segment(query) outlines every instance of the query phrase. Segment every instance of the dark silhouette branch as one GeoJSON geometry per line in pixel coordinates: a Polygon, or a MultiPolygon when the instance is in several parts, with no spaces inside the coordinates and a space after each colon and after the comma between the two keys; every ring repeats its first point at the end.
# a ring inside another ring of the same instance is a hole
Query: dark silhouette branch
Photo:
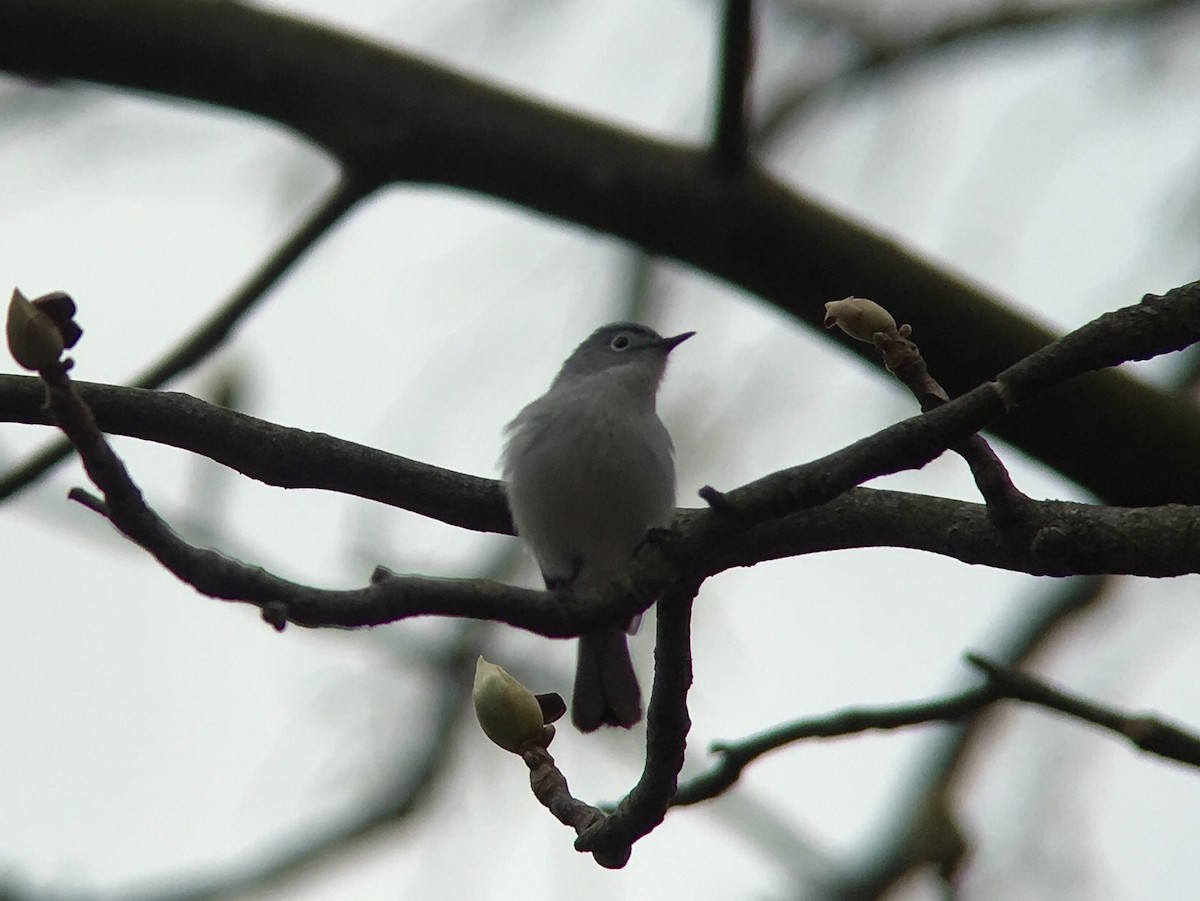
{"type": "Polygon", "coordinates": [[[719,796],[734,786],[747,766],[766,754],[800,741],[816,738],[836,738],[873,730],[891,730],[933,723],[958,721],[972,716],[1003,695],[988,683],[976,688],[939,698],[902,705],[875,707],[849,708],[822,716],[807,718],[784,724],[736,741],[713,742],[709,751],[719,759],[710,769],[688,780],[678,791],[672,806],[692,805],[719,796]]]}
{"type": "MultiPolygon", "coordinates": [[[[925,413],[949,402],[949,395],[931,374],[915,342],[911,340],[912,330],[908,325],[896,326],[884,309],[870,301],[858,297],[827,304],[826,327],[839,323],[839,316],[834,309],[843,309],[852,320],[855,314],[846,309],[863,312],[866,305],[884,315],[868,331],[886,369],[907,387],[925,413]]],[[[1000,529],[1015,528],[1021,524],[1030,499],[1017,488],[997,455],[982,435],[974,434],[952,445],[951,449],[966,461],[993,520],[1000,529]]],[[[864,329],[850,323],[844,327],[851,334],[864,329]]],[[[855,335],[861,340],[868,340],[866,333],[855,335]]]]}
{"type": "MultiPolygon", "coordinates": [[[[686,148],[645,138],[481,84],[376,44],[260,9],[214,0],[94,0],[83,6],[72,0],[13,0],[0,6],[0,68],[37,77],[79,78],[196,100],[275,120],[323,146],[363,183],[428,182],[475,191],[629,240],[656,254],[673,257],[750,291],[816,327],[825,301],[853,293],[883,301],[898,318],[921,327],[925,356],[937,360],[941,380],[951,394],[962,394],[1053,339],[1048,331],[1019,317],[998,300],[906,252],[887,240],[811,202],[752,166],[734,180],[717,175],[707,148],[686,148]]],[[[1047,393],[997,425],[998,433],[1109,501],[1129,505],[1200,501],[1200,421],[1187,401],[1116,373],[1100,373],[1047,393]],[[1152,456],[1159,461],[1152,471],[1140,463],[1152,456]]]]}
{"type": "Polygon", "coordinates": [[[754,45],[753,32],[753,0],[725,0],[723,8],[719,73],[712,152],[718,172],[727,177],[737,175],[745,169],[749,161],[749,107],[748,100],[753,68],[754,45]]]}
{"type": "Polygon", "coordinates": [[[691,612],[699,583],[681,583],[663,594],[657,604],[654,678],[647,713],[646,756],[642,776],[627,796],[619,802],[614,811],[581,834],[575,844],[576,850],[602,854],[611,859],[627,858],[633,844],[656,828],[662,821],[677,790],[678,778],[684,763],[687,736],[691,723],[688,713],[687,696],[692,680],[691,635],[691,612]]]}
{"type": "Polygon", "coordinates": [[[1064,714],[1074,719],[1089,723],[1123,737],[1140,750],[1168,759],[1200,767],[1200,737],[1152,715],[1129,713],[1073,695],[1029,674],[975,654],[967,654],[967,661],[986,675],[990,685],[1007,697],[1064,714]]]}
{"type": "Polygon", "coordinates": [[[712,743],[710,751],[719,758],[712,767],[681,786],[672,806],[691,805],[720,795],[736,783],[747,766],[768,753],[806,739],[842,737],[870,730],[890,730],[934,723],[954,722],[973,717],[999,700],[1015,700],[1052,710],[1123,736],[1141,750],[1200,768],[1200,737],[1152,716],[1130,714],[1077,697],[1029,674],[970,653],[966,660],[986,675],[986,682],[974,688],[939,698],[902,705],[846,709],[828,715],[797,720],[736,741],[712,743]]]}
{"type": "MultiPolygon", "coordinates": [[[[1200,285],[1194,284],[1098,319],[1003,373],[997,381],[918,417],[890,427],[819,460],[773,474],[727,494],[708,512],[683,515],[668,549],[647,544],[628,583],[616,586],[602,598],[577,598],[567,605],[556,595],[510,588],[485,581],[400,577],[381,571],[369,587],[347,591],[317,590],[182,542],[145,504],[123,467],[104,441],[89,409],[66,377],[48,384],[51,412],[82,455],[91,478],[105,493],[105,504],[91,504],[184,581],[211,597],[255,603],[273,624],[360,626],[393,621],[407,616],[437,614],[494,619],[547,635],[566,636],[642,610],[679,580],[700,580],[730,565],[747,565],[777,556],[802,552],[813,532],[803,518],[871,477],[922,464],[1001,414],[1006,406],[1086,369],[1176,349],[1196,338],[1200,285]]],[[[970,546],[961,516],[930,532],[941,544],[912,532],[908,541],[969,559],[970,553],[1021,562],[1013,568],[1056,574],[1114,569],[1125,561],[1130,571],[1163,575],[1194,571],[1198,561],[1187,542],[1197,510],[1178,506],[1147,510],[1112,510],[1044,502],[1029,506],[1023,542],[979,522],[973,534],[993,537],[970,546]]],[[[402,462],[408,495],[429,499],[428,481],[459,496],[460,510],[481,502],[503,503],[494,482],[448,477],[442,471],[402,462]]],[[[192,409],[205,409],[216,421],[248,423],[249,417],[175,398],[192,409]]],[[[885,504],[903,496],[855,493],[854,502],[867,497],[885,504]]],[[[296,436],[328,453],[332,439],[296,436]]],[[[227,449],[238,445],[225,429],[219,439],[227,449]]],[[[398,458],[368,456],[376,467],[398,458]]],[[[271,457],[279,458],[278,444],[267,442],[271,457]]],[[[830,528],[830,536],[845,535],[845,529],[830,528]]]]}
{"type": "MultiPolygon", "coordinates": [[[[203,401],[190,395],[72,381],[73,386],[91,410],[103,432],[138,438],[196,453],[261,482],[279,487],[329,490],[373,500],[473,530],[512,534],[511,520],[500,484],[495,480],[458,473],[323,434],[282,426],[203,401]]],[[[0,375],[0,419],[31,424],[49,424],[42,385],[33,377],[0,375]]]]}

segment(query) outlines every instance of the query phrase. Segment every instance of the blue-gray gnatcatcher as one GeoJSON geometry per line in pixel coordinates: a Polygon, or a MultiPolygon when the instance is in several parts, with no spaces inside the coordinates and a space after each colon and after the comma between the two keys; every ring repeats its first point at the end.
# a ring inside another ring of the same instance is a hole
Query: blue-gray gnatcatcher
{"type": "MultiPolygon", "coordinates": [[[[673,442],[655,411],[656,394],[671,350],[695,333],[689,332],[667,338],[638,323],[620,322],[597,329],[571,353],[546,393],[525,407],[507,427],[508,438],[502,458],[503,477],[516,530],[537,561],[548,589],[601,588],[623,572],[651,528],[669,525],[676,499],[673,442]]],[[[631,728],[641,717],[641,699],[623,628],[614,628],[580,636],[571,718],[579,730],[589,732],[604,724],[631,728]]]]}

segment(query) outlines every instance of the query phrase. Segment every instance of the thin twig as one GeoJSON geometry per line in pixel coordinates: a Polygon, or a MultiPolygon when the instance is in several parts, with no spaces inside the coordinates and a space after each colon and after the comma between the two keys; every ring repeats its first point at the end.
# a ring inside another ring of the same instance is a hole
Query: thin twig
{"type": "MultiPolygon", "coordinates": [[[[881,897],[909,872],[928,863],[920,851],[926,844],[927,825],[923,813],[931,799],[938,799],[945,806],[953,790],[957,778],[968,771],[966,760],[975,748],[981,747],[990,718],[976,716],[958,726],[945,729],[906,782],[911,786],[905,796],[895,805],[896,814],[892,822],[886,824],[872,848],[842,868],[840,877],[830,882],[825,893],[830,901],[855,901],[881,897]]],[[[1010,664],[1022,663],[1045,649],[1051,637],[1075,617],[1096,608],[1105,596],[1106,578],[1078,578],[1056,584],[1052,592],[998,642],[992,654],[1010,664]]]]}
{"type": "Polygon", "coordinates": [[[739,740],[713,743],[709,750],[719,758],[710,769],[690,779],[682,786],[672,802],[673,806],[690,805],[718,796],[734,785],[746,767],[765,754],[796,742],[813,738],[834,738],[871,730],[891,730],[930,723],[959,721],[975,714],[1001,696],[995,688],[985,685],[955,694],[909,704],[878,707],[849,708],[826,715],[794,721],[739,740]]]}
{"type": "MultiPolygon", "coordinates": [[[[572,796],[565,776],[557,766],[553,758],[545,747],[536,747],[525,750],[522,756],[530,770],[530,784],[535,797],[562,823],[575,830],[579,836],[607,817],[606,813],[572,796]]],[[[630,848],[626,847],[613,853],[603,848],[591,850],[597,863],[609,869],[620,869],[627,863],[630,855],[630,848]]]]}
{"type": "MultiPolygon", "coordinates": [[[[822,458],[765,476],[725,495],[725,500],[738,510],[745,521],[764,521],[827,502],[866,480],[925,465],[944,451],[1002,417],[1008,410],[1080,374],[1183,349],[1200,340],[1200,282],[1192,282],[1160,296],[1147,295],[1140,304],[1107,313],[1033,353],[984,384],[919,417],[898,423],[822,458]]],[[[729,517],[712,525],[714,529],[729,528],[729,517]]]]}
{"type": "Polygon", "coordinates": [[[611,598],[581,598],[568,605],[553,593],[517,588],[482,579],[444,579],[397,576],[379,568],[368,587],[342,591],[318,589],[290,581],[208,549],[194,547],[182,539],[148,506],[125,466],[102,435],[89,408],[75,390],[65,368],[40,372],[46,386],[47,406],[55,421],[77,450],[87,474],[104,495],[102,502],[80,491],[73,498],[107,517],[124,535],[153,555],[166,569],[203,594],[219,599],[247,602],[259,606],[266,620],[279,629],[286,624],[359,626],[378,623],[383,609],[404,610],[403,616],[434,613],[504,622],[552,636],[567,637],[617,621],[643,609],[648,603],[633,595],[614,605],[611,598]],[[581,617],[580,629],[570,624],[581,617]]]}
{"type": "Polygon", "coordinates": [[[690,805],[721,795],[736,783],[747,766],[769,752],[806,739],[842,737],[870,730],[889,730],[933,723],[959,721],[973,716],[999,700],[1017,700],[1054,710],[1119,734],[1145,751],[1200,768],[1200,737],[1152,716],[1129,714],[1079,698],[1019,670],[971,653],[965,659],[988,677],[984,684],[952,695],[909,704],[869,708],[851,708],[820,717],[802,719],[735,741],[713,743],[711,750],[719,759],[711,768],[681,786],[671,805],[690,805]]]}
{"type": "MultiPolygon", "coordinates": [[[[351,178],[344,178],[320,204],[259,267],[243,285],[179,343],[132,381],[133,388],[157,389],[202,361],[223,343],[245,316],[251,312],[283,274],[305,254],[335,223],[365,195],[369,187],[351,178]]],[[[0,477],[0,502],[29,486],[68,456],[71,449],[70,443],[59,441],[38,451],[0,477]]]]}
{"type": "MultiPolygon", "coordinates": [[[[209,0],[109,0],[89,5],[86,18],[73,0],[24,0],[0,4],[0,66],[25,75],[85,79],[214,104],[272,120],[320,144],[335,158],[382,181],[434,183],[481,193],[601,231],[707,271],[811,323],[819,318],[819,303],[848,289],[888,298],[912,321],[941,323],[927,331],[925,352],[939,361],[941,381],[958,394],[1053,338],[1047,330],[1012,312],[1004,303],[816,203],[754,167],[732,180],[716,173],[710,147],[691,148],[633,133],[499,89],[321,24],[300,22],[257,5],[226,3],[215,17],[209,0]],[[196,59],[223,60],[202,79],[195,78],[196,59]],[[960,353],[962,341],[973,337],[971,353],[960,353]]],[[[1132,505],[1200,499],[1200,470],[1191,465],[1200,448],[1200,430],[1183,399],[1148,387],[1122,373],[1107,373],[1056,394],[996,427],[1003,435],[1108,501],[1132,505]],[[1078,450],[1101,436],[1110,440],[1103,456],[1078,450]],[[1152,474],[1143,466],[1148,446],[1162,462],[1152,474]],[[1135,434],[1121,434],[1135,413],[1147,424],[1135,434]],[[1076,431],[1083,441],[1057,441],[1062,430],[1076,431]]]]}
{"type": "Polygon", "coordinates": [[[1090,723],[1124,737],[1141,750],[1165,758],[1200,767],[1200,737],[1152,715],[1129,713],[1073,695],[1027,673],[975,654],[966,654],[969,663],[986,674],[991,684],[1006,697],[1023,701],[1063,713],[1070,717],[1090,723]]]}
{"type": "MultiPolygon", "coordinates": [[[[1007,470],[985,438],[977,433],[953,444],[950,448],[966,461],[991,517],[999,528],[1006,529],[1020,524],[1032,500],[1015,486],[1007,470]]],[[[910,390],[924,412],[939,408],[949,402],[950,396],[932,375],[917,345],[910,338],[911,330],[907,326],[898,330],[894,328],[876,334],[875,342],[888,371],[910,390]]]]}

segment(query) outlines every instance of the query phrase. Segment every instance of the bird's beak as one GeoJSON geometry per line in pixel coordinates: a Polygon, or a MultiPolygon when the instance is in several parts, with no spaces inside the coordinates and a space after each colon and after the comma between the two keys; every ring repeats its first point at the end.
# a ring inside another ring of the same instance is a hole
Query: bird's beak
{"type": "Polygon", "coordinates": [[[689,331],[671,337],[663,338],[661,342],[660,346],[664,351],[664,353],[668,353],[689,338],[697,333],[693,331],[689,331]]]}

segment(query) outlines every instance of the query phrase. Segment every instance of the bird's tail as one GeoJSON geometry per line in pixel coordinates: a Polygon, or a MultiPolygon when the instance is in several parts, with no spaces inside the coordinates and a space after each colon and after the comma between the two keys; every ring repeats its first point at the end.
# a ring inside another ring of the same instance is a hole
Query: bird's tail
{"type": "Polygon", "coordinates": [[[630,656],[624,630],[612,629],[584,635],[579,638],[576,674],[572,704],[572,721],[581,732],[592,732],[602,725],[630,728],[642,718],[640,691],[630,656]]]}

